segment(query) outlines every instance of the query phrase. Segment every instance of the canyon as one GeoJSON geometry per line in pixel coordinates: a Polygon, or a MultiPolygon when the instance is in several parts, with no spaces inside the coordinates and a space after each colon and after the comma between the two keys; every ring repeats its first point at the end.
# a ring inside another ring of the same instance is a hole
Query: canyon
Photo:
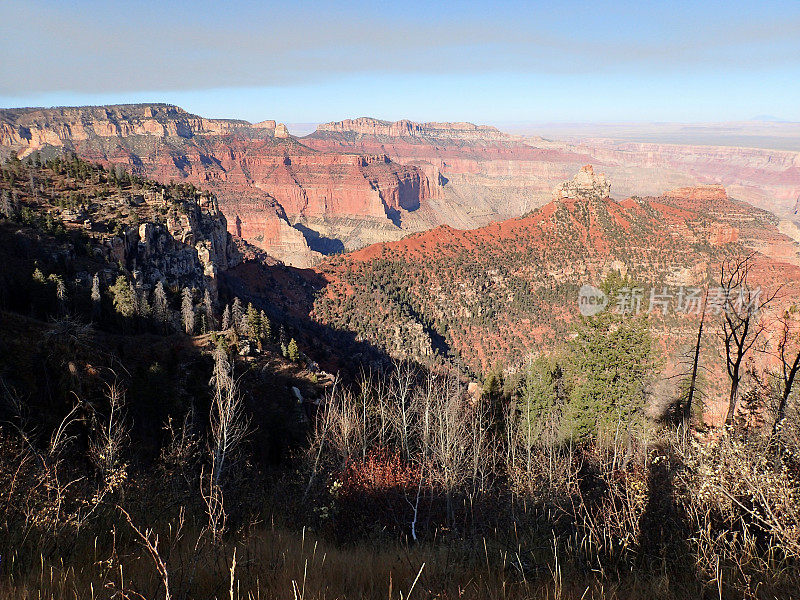
{"type": "Polygon", "coordinates": [[[0,155],[45,155],[66,150],[105,165],[115,164],[162,182],[188,181],[214,191],[231,233],[241,237],[289,265],[309,268],[328,255],[392,240],[442,225],[468,230],[529,213],[552,200],[553,189],[589,163],[613,182],[612,197],[657,196],[665,190],[700,185],[723,185],[731,196],[782,216],[786,232],[795,231],[800,190],[800,153],[788,150],[636,142],[597,138],[555,140],[529,135],[511,135],[491,126],[464,123],[418,123],[407,120],[393,122],[366,117],[322,124],[310,135],[294,138],[283,124],[270,120],[254,123],[239,120],[204,118],[167,103],[95,107],[12,109],[0,110],[0,155]]]}
{"type": "MultiPolygon", "coordinates": [[[[456,366],[470,377],[489,372],[498,361],[512,374],[546,347],[550,351],[568,346],[581,320],[577,292],[586,283],[606,290],[610,312],[617,312],[625,291],[641,290],[637,313],[645,316],[663,359],[663,384],[671,396],[678,393],[675,382],[682,376],[687,350],[696,338],[699,316],[679,307],[688,290],[712,289],[724,257],[752,255],[751,283],[768,294],[780,287],[780,297],[769,318],[775,318],[800,298],[800,244],[783,230],[783,221],[770,212],[730,198],[723,186],[712,184],[678,188],[651,197],[634,196],[619,201],[609,198],[609,181],[587,164],[570,180],[558,187],[550,202],[528,214],[466,231],[444,225],[392,242],[377,244],[324,262],[317,268],[326,281],[314,304],[312,318],[339,330],[349,330],[395,357],[456,366]],[[669,305],[661,312],[650,293],[663,294],[669,305]]],[[[726,408],[725,375],[714,349],[702,352],[710,384],[704,400],[709,422],[718,422],[726,408]]],[[[716,331],[720,317],[712,311],[705,326],[716,331]]]]}

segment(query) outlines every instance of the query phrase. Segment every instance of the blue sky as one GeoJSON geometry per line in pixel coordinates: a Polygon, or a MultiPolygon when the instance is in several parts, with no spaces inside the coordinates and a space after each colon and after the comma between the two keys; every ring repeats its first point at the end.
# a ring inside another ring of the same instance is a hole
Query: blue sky
{"type": "Polygon", "coordinates": [[[499,2],[294,2],[124,2],[104,1],[47,2],[3,0],[0,11],[0,107],[164,101],[207,116],[243,118],[252,121],[272,118],[286,122],[315,122],[367,115],[389,119],[462,120],[498,123],[528,121],[710,121],[742,120],[766,114],[800,122],[800,2],[499,2]]]}

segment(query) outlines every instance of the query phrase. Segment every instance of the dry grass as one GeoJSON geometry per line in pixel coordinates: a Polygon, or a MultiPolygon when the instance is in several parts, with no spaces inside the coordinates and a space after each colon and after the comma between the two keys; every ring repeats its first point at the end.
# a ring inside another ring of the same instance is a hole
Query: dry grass
{"type": "MultiPolygon", "coordinates": [[[[225,488],[226,527],[211,529],[200,486],[203,470],[213,463],[213,445],[176,428],[156,465],[140,466],[131,463],[120,391],[108,389],[109,410],[96,413],[86,450],[77,441],[78,425],[70,414],[52,437],[35,439],[8,428],[0,429],[0,597],[20,599],[312,599],[521,598],[586,599],[792,598],[800,587],[800,524],[798,470],[788,433],[777,444],[767,431],[724,432],[701,441],[681,429],[649,433],[647,438],[622,440],[620,435],[576,448],[545,438],[518,437],[520,427],[499,428],[485,407],[469,405],[460,384],[446,377],[421,378],[398,370],[389,381],[366,381],[360,390],[337,387],[325,405],[303,460],[270,479],[231,449],[236,465],[219,485],[225,488]]],[[[793,431],[793,415],[784,430],[793,431]]]]}

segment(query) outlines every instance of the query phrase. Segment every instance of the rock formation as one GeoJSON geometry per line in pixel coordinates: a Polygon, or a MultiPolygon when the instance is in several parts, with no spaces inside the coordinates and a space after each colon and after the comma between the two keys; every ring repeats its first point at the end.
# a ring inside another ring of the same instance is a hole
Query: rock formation
{"type": "Polygon", "coordinates": [[[353,134],[381,137],[407,137],[430,138],[449,140],[490,142],[499,141],[511,141],[513,137],[500,131],[494,127],[463,122],[449,123],[438,122],[418,123],[407,120],[392,122],[366,117],[322,124],[317,128],[317,132],[325,132],[353,134]]]}
{"type": "Polygon", "coordinates": [[[218,275],[240,263],[241,257],[227,229],[226,219],[211,199],[200,204],[192,200],[181,201],[180,210],[170,213],[164,223],[149,221],[125,229],[121,234],[107,239],[104,244],[108,258],[125,265],[140,283],[152,285],[162,280],[171,285],[201,289],[207,289],[216,300],[218,275]]]}
{"type": "Polygon", "coordinates": [[[559,199],[600,199],[610,197],[611,189],[611,185],[604,173],[595,175],[592,165],[584,165],[571,181],[565,182],[555,190],[555,196],[559,199]]]}
{"type": "Polygon", "coordinates": [[[172,105],[156,105],[0,110],[0,150],[12,151],[22,158],[36,151],[71,150],[83,157],[106,164],[118,164],[164,182],[183,179],[216,191],[231,230],[290,264],[308,266],[320,258],[309,247],[306,237],[318,238],[320,233],[312,229],[316,220],[324,221],[329,234],[336,235],[336,223],[343,218],[349,221],[347,228],[353,229],[354,221],[361,221],[367,231],[348,238],[358,245],[359,240],[394,239],[403,235],[399,227],[405,213],[416,210],[431,193],[431,185],[423,169],[397,164],[384,154],[320,153],[297,142],[283,124],[269,120],[254,124],[243,121],[201,118],[172,105]],[[306,223],[302,230],[294,226],[299,221],[306,223]]]}
{"type": "Polygon", "coordinates": [[[717,184],[693,186],[680,188],[667,192],[665,196],[680,198],[702,202],[711,202],[729,199],[724,186],[717,184]]]}
{"type": "MultiPolygon", "coordinates": [[[[657,195],[663,190],[716,182],[724,184],[730,195],[794,220],[800,189],[800,152],[660,144],[619,143],[607,140],[586,140],[576,144],[509,135],[493,127],[461,123],[420,123],[359,118],[320,125],[316,132],[299,140],[290,135],[285,126],[271,119],[253,124],[238,120],[207,119],[167,104],[0,110],[0,158],[14,151],[20,158],[35,152],[73,151],[85,158],[106,164],[120,163],[127,169],[162,181],[187,180],[216,192],[230,229],[290,264],[307,266],[320,258],[314,251],[328,253],[395,239],[444,224],[459,228],[476,228],[498,220],[521,216],[551,200],[554,187],[571,178],[581,166],[590,163],[613,179],[615,195],[657,195]]],[[[608,193],[599,181],[597,194],[608,193]]]]}

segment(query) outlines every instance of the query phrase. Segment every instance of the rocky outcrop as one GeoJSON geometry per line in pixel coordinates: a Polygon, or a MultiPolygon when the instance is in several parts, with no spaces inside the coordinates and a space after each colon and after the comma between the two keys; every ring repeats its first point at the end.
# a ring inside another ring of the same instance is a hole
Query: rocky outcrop
{"type": "Polygon", "coordinates": [[[611,185],[604,173],[595,174],[592,165],[584,165],[571,181],[564,182],[561,186],[557,187],[554,193],[557,199],[601,199],[610,197],[611,189],[611,185]]]}
{"type": "Polygon", "coordinates": [[[289,137],[285,126],[274,122],[263,122],[253,126],[246,121],[227,119],[208,119],[187,112],[179,107],[167,104],[150,104],[146,105],[118,105],[94,107],[68,107],[44,109],[0,109],[0,145],[18,150],[18,155],[23,156],[47,146],[70,147],[74,144],[94,138],[121,138],[136,136],[191,138],[195,136],[224,135],[240,130],[255,127],[261,130],[270,130],[275,137],[289,137]]]}
{"type": "MultiPolygon", "coordinates": [[[[46,154],[54,148],[71,150],[88,159],[106,164],[121,163],[128,169],[164,182],[186,180],[216,192],[232,233],[236,217],[242,221],[241,232],[250,241],[294,264],[307,264],[315,239],[332,236],[337,238],[316,247],[351,249],[364,242],[386,240],[445,224],[460,228],[473,228],[525,214],[551,200],[554,187],[571,178],[582,165],[593,164],[613,181],[615,195],[659,195],[661,191],[712,182],[724,184],[730,195],[795,220],[800,189],[800,153],[743,148],[627,143],[589,139],[579,145],[508,135],[492,127],[462,123],[417,123],[406,120],[393,122],[362,118],[320,125],[316,132],[297,141],[283,125],[271,119],[253,124],[244,121],[204,118],[167,104],[65,108],[0,110],[0,154],[15,153],[22,157],[38,150],[46,154]],[[307,252],[291,229],[301,232],[308,248],[307,252]],[[285,232],[274,247],[275,232],[285,232]]],[[[597,194],[605,193],[604,184],[598,183],[597,194]]]]}
{"type": "Polygon", "coordinates": [[[327,152],[385,153],[394,161],[421,169],[428,176],[429,198],[422,202],[422,209],[408,215],[403,224],[404,229],[411,231],[428,229],[444,223],[455,227],[468,228],[483,226],[495,220],[519,216],[551,199],[553,186],[575,172],[589,158],[560,149],[534,145],[519,137],[506,134],[493,127],[461,123],[415,123],[407,120],[391,122],[368,118],[361,118],[320,125],[314,133],[300,140],[307,146],[327,152]]]}
{"type": "Polygon", "coordinates": [[[800,152],[760,148],[652,143],[617,142],[613,140],[588,139],[573,148],[593,157],[595,164],[602,163],[605,171],[614,181],[617,194],[655,194],[662,190],[708,183],[720,184],[726,188],[730,196],[783,216],[791,216],[800,193],[800,152]]]}
{"type": "Polygon", "coordinates": [[[319,253],[311,250],[302,232],[294,228],[285,220],[278,218],[265,221],[262,231],[263,239],[260,244],[264,247],[269,248],[271,255],[288,264],[302,268],[310,267],[317,263],[323,256],[319,253]]]}
{"type": "Polygon", "coordinates": [[[395,211],[416,209],[422,201],[430,196],[430,184],[423,171],[414,167],[400,165],[391,161],[386,155],[318,154],[286,156],[275,162],[274,167],[251,171],[254,186],[270,194],[279,202],[288,216],[316,217],[321,216],[364,216],[385,218],[395,211]]]}
{"type": "Polygon", "coordinates": [[[120,235],[112,237],[105,242],[107,256],[124,265],[133,273],[136,280],[146,285],[153,285],[160,280],[176,286],[208,289],[215,300],[217,295],[218,274],[241,263],[241,257],[227,229],[227,221],[212,199],[201,204],[190,200],[182,202],[178,211],[169,215],[164,223],[148,221],[127,229],[120,235]]]}

